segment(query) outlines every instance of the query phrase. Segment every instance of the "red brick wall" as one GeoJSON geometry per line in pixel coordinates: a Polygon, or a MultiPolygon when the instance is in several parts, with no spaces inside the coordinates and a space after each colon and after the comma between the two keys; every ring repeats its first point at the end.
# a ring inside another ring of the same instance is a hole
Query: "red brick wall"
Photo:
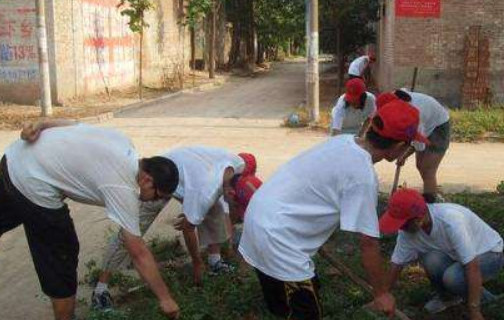
{"type": "Polygon", "coordinates": [[[495,101],[500,102],[504,101],[504,82],[502,78],[504,71],[504,0],[441,0],[441,15],[440,19],[430,18],[411,18],[397,17],[393,20],[390,16],[395,14],[394,9],[394,0],[384,0],[387,14],[382,34],[378,38],[384,42],[380,45],[383,64],[380,68],[378,77],[381,89],[389,89],[394,86],[400,86],[409,85],[412,69],[416,66],[420,68],[418,82],[419,90],[435,95],[451,104],[460,104],[460,92],[463,78],[464,62],[464,41],[470,26],[481,25],[483,30],[489,36],[490,46],[490,82],[495,101]],[[391,69],[393,74],[390,81],[388,73],[391,69]],[[388,57],[392,51],[393,58],[388,57]],[[393,43],[389,43],[392,36],[393,43]]]}

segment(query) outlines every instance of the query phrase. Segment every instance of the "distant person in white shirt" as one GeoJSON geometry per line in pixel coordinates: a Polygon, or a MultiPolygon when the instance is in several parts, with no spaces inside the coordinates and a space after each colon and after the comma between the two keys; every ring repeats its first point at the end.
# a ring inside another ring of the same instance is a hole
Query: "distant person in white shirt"
{"type": "Polygon", "coordinates": [[[24,227],[33,260],[43,292],[51,298],[55,319],[70,320],[74,316],[79,243],[65,198],[78,202],[105,207],[107,217],[120,226],[120,232],[134,265],[158,299],[161,310],[167,316],[177,319],[179,315],[179,308],[173,299],[158,270],[156,261],[141,237],[139,218],[140,202],[167,197],[174,191],[178,183],[178,171],[173,162],[167,158],[156,157],[139,159],[132,143],[128,138],[115,130],[95,127],[64,120],[46,120],[26,126],[22,133],[23,140],[18,140],[8,146],[1,161],[0,180],[0,236],[20,225],[24,227]]]}
{"type": "Polygon", "coordinates": [[[350,63],[348,71],[348,77],[349,79],[358,78],[362,79],[362,80],[367,82],[366,75],[367,72],[370,72],[370,65],[376,61],[376,57],[373,53],[369,53],[371,54],[361,56],[355,59],[350,63]]]}
{"type": "Polygon", "coordinates": [[[341,133],[352,134],[362,137],[369,126],[370,120],[374,115],[376,111],[376,105],[375,96],[371,93],[366,91],[365,83],[360,79],[352,79],[346,82],[346,93],[340,96],[332,110],[331,117],[330,134],[333,136],[341,133]]]}
{"type": "Polygon", "coordinates": [[[398,159],[397,164],[401,166],[404,165],[408,157],[415,153],[416,155],[416,165],[424,183],[423,192],[424,196],[427,202],[432,203],[438,201],[440,197],[438,193],[437,172],[441,162],[449,148],[451,131],[450,126],[450,119],[448,110],[440,103],[432,97],[422,93],[410,92],[405,89],[401,89],[394,92],[384,93],[379,96],[377,100],[377,107],[379,108],[388,102],[396,99],[400,99],[409,103],[420,111],[420,129],[423,134],[428,137],[430,144],[426,145],[421,143],[413,143],[411,147],[403,156],[398,159]]]}
{"type": "MultiPolygon", "coordinates": [[[[185,242],[193,262],[194,280],[196,285],[201,285],[205,267],[200,254],[200,247],[207,249],[210,273],[215,275],[232,271],[232,267],[221,258],[221,251],[220,244],[224,243],[231,238],[230,214],[233,221],[241,220],[249,200],[258,185],[256,175],[256,159],[252,154],[246,153],[235,154],[220,148],[200,146],[179,147],[164,153],[161,157],[168,159],[176,165],[179,173],[179,182],[171,197],[182,203],[182,213],[178,218],[175,224],[175,228],[183,232],[185,242]]],[[[93,308],[101,310],[108,310],[112,308],[112,300],[107,285],[111,276],[111,272],[128,266],[130,262],[121,234],[113,238],[105,255],[103,263],[103,270],[93,294],[92,301],[93,308]]],[[[167,206],[169,199],[155,202],[144,203],[140,212],[140,224],[142,236],[148,230],[159,214],[167,206]]]]}
{"type": "Polygon", "coordinates": [[[495,296],[483,287],[483,282],[496,277],[502,270],[504,265],[503,246],[503,240],[500,235],[468,208],[455,204],[427,204],[421,195],[417,191],[410,189],[399,189],[391,198],[387,212],[380,218],[380,230],[384,233],[395,233],[399,231],[395,248],[391,259],[392,265],[390,273],[389,288],[393,287],[405,265],[416,260],[420,261],[437,293],[435,297],[424,306],[431,313],[440,312],[451,306],[459,303],[464,299],[467,303],[470,313],[471,320],[483,319],[480,310],[480,303],[494,300],[495,296]]]}
{"type": "Polygon", "coordinates": [[[252,199],[245,215],[244,232],[238,249],[246,262],[255,268],[269,311],[284,319],[308,319],[315,320],[323,318],[319,297],[319,283],[312,258],[338,227],[342,230],[356,233],[360,235],[363,266],[374,289],[374,303],[377,309],[390,315],[394,313],[395,300],[385,286],[379,242],[378,216],[376,211],[378,195],[378,181],[373,165],[381,160],[394,161],[408,148],[411,141],[426,139],[417,132],[419,121],[418,111],[403,101],[397,101],[382,108],[374,118],[365,138],[357,138],[351,135],[339,135],[304,152],[279,168],[270,179],[261,186],[252,199]]]}

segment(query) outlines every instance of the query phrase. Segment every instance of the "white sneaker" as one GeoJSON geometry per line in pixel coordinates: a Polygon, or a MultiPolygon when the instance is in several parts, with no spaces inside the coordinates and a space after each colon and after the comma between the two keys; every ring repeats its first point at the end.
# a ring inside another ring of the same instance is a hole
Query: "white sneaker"
{"type": "Polygon", "coordinates": [[[431,300],[426,303],[424,307],[429,313],[434,314],[441,312],[449,308],[462,303],[462,298],[458,297],[454,297],[447,300],[443,300],[440,296],[441,295],[435,295],[431,300]]]}

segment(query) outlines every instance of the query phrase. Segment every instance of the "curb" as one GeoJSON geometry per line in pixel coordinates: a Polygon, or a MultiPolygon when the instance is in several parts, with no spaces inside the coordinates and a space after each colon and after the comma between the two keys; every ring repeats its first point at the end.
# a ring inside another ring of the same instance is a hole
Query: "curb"
{"type": "Polygon", "coordinates": [[[206,83],[192,88],[185,89],[175,92],[166,94],[152,99],[135,102],[113,111],[108,112],[94,116],[87,117],[78,119],[79,121],[93,124],[100,123],[113,119],[117,116],[125,112],[138,109],[159,103],[160,102],[174,98],[183,94],[190,93],[201,92],[205,90],[221,86],[227,82],[230,76],[227,76],[222,79],[217,79],[210,83],[206,83]]]}
{"type": "Polygon", "coordinates": [[[200,92],[206,89],[208,89],[221,86],[227,82],[227,77],[223,79],[218,79],[210,83],[206,83],[195,87],[181,90],[173,93],[169,93],[156,98],[151,99],[137,102],[127,105],[119,109],[112,112],[112,118],[125,112],[138,109],[159,103],[160,102],[174,98],[183,94],[188,93],[200,92]]]}

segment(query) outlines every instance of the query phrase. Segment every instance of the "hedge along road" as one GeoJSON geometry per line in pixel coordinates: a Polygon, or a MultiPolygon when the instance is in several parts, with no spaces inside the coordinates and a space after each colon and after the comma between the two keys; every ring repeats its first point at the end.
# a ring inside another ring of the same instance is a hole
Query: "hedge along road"
{"type": "MultiPolygon", "coordinates": [[[[117,114],[116,118],[99,125],[118,129],[131,137],[140,153],[146,156],[153,155],[174,147],[198,144],[225,147],[235,152],[248,151],[257,155],[260,176],[267,179],[277,167],[299,153],[327,138],[323,133],[310,131],[306,129],[291,129],[279,127],[282,120],[304,97],[304,64],[299,61],[273,65],[271,72],[249,79],[233,78],[221,87],[198,92],[180,95],[165,101],[117,114]]],[[[1,237],[0,246],[0,319],[34,319],[49,320],[53,318],[49,303],[40,291],[22,227],[1,237]]],[[[468,188],[475,190],[493,190],[499,181],[504,179],[504,144],[492,143],[469,144],[453,143],[440,169],[438,179],[444,191],[458,191],[468,188]]],[[[106,219],[102,208],[70,203],[81,245],[79,272],[81,280],[86,270],[84,264],[91,259],[100,261],[112,224],[106,219]]],[[[169,224],[170,217],[180,212],[178,206],[172,204],[149,234],[167,236],[176,234],[169,224]]],[[[388,192],[392,183],[395,168],[394,164],[383,162],[376,166],[382,190],[388,192]]],[[[421,187],[421,180],[411,158],[402,171],[400,182],[407,181],[409,186],[421,187]]],[[[0,135],[0,145],[1,151],[18,136],[18,132],[2,131],[0,135]]],[[[79,289],[78,298],[89,301],[90,289],[83,285],[79,289]]]]}

